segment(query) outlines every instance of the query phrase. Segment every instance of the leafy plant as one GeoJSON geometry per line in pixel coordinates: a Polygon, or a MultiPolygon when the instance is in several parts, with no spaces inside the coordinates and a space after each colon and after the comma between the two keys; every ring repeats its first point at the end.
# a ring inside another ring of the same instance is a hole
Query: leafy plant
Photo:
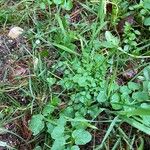
{"type": "Polygon", "coordinates": [[[124,45],[125,43],[123,50],[127,52],[129,52],[133,54],[139,55],[138,40],[137,42],[138,38],[136,38],[142,34],[139,32],[139,31],[132,28],[131,24],[130,24],[126,22],[124,29],[123,39],[124,45]]]}
{"type": "Polygon", "coordinates": [[[150,22],[149,18],[150,12],[150,6],[149,8],[150,4],[150,1],[148,0],[141,0],[139,4],[133,5],[131,8],[130,6],[130,10],[134,10],[138,12],[138,11],[141,13],[138,13],[138,16],[141,20],[142,18],[142,24],[144,24],[146,26],[150,26],[150,22]]]}
{"type": "Polygon", "coordinates": [[[45,10],[47,6],[50,5],[55,4],[56,6],[60,6],[64,9],[67,10],[71,10],[73,6],[72,0],[42,0],[42,3],[40,0],[40,8],[44,10],[44,8],[45,10]]]}

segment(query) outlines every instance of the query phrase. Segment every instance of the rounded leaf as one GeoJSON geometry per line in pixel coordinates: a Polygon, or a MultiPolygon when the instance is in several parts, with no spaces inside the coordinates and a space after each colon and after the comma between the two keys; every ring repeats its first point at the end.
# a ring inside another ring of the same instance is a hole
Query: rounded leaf
{"type": "Polygon", "coordinates": [[[33,115],[29,124],[29,127],[33,133],[33,135],[37,135],[39,132],[40,134],[40,132],[44,127],[44,121],[43,120],[44,116],[40,114],[36,114],[38,115],[33,115]]]}
{"type": "Polygon", "coordinates": [[[76,146],[77,145],[84,145],[91,141],[92,137],[90,133],[87,131],[83,129],[77,129],[79,130],[74,130],[72,134],[73,139],[74,138],[76,146]]]}

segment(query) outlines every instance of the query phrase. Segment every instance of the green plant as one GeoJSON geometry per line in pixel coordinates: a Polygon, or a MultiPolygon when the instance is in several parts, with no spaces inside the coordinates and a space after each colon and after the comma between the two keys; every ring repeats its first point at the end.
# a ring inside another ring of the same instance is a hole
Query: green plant
{"type": "Polygon", "coordinates": [[[130,7],[130,10],[140,12],[139,14],[138,12],[138,19],[139,17],[138,21],[142,23],[141,24],[144,24],[146,26],[150,26],[150,16],[149,18],[150,12],[150,1],[148,0],[141,0],[139,3],[139,4],[134,5],[130,7]],[[142,22],[141,21],[142,19],[142,22]]]}
{"type": "Polygon", "coordinates": [[[139,31],[132,28],[131,24],[130,24],[126,22],[124,29],[123,39],[123,43],[125,44],[123,48],[124,51],[137,55],[139,55],[140,48],[139,50],[138,46],[138,36],[142,35],[141,34],[139,31]]]}
{"type": "Polygon", "coordinates": [[[55,4],[56,6],[60,6],[64,9],[67,10],[71,10],[73,6],[72,0],[44,0],[40,1],[40,8],[44,10],[45,8],[46,10],[47,5],[50,5],[55,4]]]}

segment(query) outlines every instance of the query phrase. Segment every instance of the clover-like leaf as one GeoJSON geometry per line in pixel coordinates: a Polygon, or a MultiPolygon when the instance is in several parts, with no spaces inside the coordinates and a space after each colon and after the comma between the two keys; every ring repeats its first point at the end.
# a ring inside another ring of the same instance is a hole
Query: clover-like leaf
{"type": "Polygon", "coordinates": [[[87,131],[83,129],[77,129],[79,130],[74,130],[72,134],[73,139],[74,138],[76,146],[77,145],[84,145],[91,141],[92,137],[90,133],[87,131]]]}

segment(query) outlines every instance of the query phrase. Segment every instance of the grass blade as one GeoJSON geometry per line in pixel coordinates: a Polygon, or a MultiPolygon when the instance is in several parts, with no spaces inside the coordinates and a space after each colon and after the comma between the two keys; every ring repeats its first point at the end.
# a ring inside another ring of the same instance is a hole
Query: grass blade
{"type": "Polygon", "coordinates": [[[76,52],[75,52],[67,47],[60,44],[53,43],[54,46],[60,49],[65,51],[79,56],[80,55],[76,52]]]}
{"type": "Polygon", "coordinates": [[[110,134],[114,127],[118,119],[118,116],[116,116],[110,125],[104,137],[102,142],[101,143],[95,150],[98,150],[103,148],[104,143],[110,134]]]}
{"type": "Polygon", "coordinates": [[[125,122],[138,129],[141,131],[142,131],[147,134],[150,135],[150,128],[146,126],[143,124],[142,124],[135,120],[131,118],[126,118],[128,117],[121,116],[121,119],[125,122]]]}

